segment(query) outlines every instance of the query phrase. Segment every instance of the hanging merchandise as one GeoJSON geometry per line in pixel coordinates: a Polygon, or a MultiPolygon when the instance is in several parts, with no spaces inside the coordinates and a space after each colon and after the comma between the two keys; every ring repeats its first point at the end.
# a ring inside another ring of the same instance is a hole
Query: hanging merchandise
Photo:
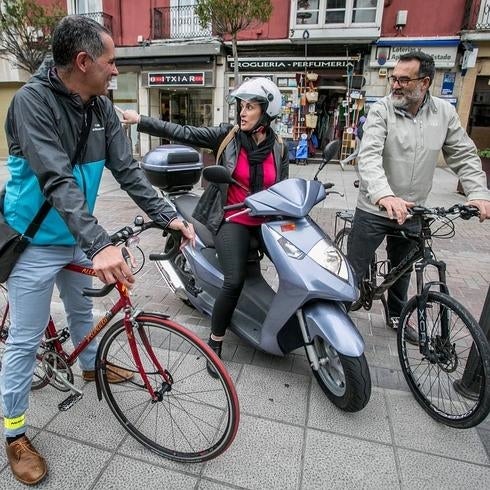
{"type": "Polygon", "coordinates": [[[310,89],[307,93],[306,91],[306,100],[310,103],[317,102],[318,100],[318,91],[310,89]]]}
{"type": "Polygon", "coordinates": [[[306,77],[307,80],[310,81],[317,81],[317,80],[319,76],[317,73],[313,72],[307,72],[306,77]]]}
{"type": "Polygon", "coordinates": [[[316,128],[318,120],[318,116],[317,115],[312,113],[309,113],[305,115],[306,127],[312,129],[316,128]]]}

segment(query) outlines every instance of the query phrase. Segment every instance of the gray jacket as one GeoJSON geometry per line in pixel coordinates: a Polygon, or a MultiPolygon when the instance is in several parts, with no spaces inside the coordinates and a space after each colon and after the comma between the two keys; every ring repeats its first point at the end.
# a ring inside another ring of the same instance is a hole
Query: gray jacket
{"type": "Polygon", "coordinates": [[[486,185],[486,177],[482,169],[475,145],[462,127],[454,107],[446,101],[429,95],[417,115],[412,118],[404,112],[394,107],[389,96],[382,99],[371,108],[364,126],[364,135],[360,146],[359,162],[360,187],[357,206],[362,210],[385,217],[387,213],[379,209],[375,204],[382,197],[392,195],[414,202],[419,205],[424,205],[432,186],[434,174],[440,150],[442,150],[446,163],[458,176],[469,199],[479,199],[490,200],[490,193],[486,185]]]}
{"type": "MultiPolygon", "coordinates": [[[[141,116],[137,129],[141,132],[173,140],[185,144],[213,150],[215,155],[220,145],[233,126],[229,124],[222,124],[216,127],[205,127],[183,126],[145,116],[141,116]]],[[[194,218],[205,225],[211,232],[216,233],[220,227],[224,214],[223,207],[226,203],[228,184],[210,184],[202,196],[194,212],[194,218]]],[[[289,170],[289,158],[286,145],[281,141],[277,139],[273,151],[276,168],[276,181],[287,179],[289,170]]],[[[233,174],[241,147],[239,138],[235,137],[225,148],[217,164],[225,166],[233,174]]]]}
{"type": "Polygon", "coordinates": [[[11,174],[6,186],[3,208],[6,222],[18,232],[23,233],[46,199],[52,207],[32,241],[35,245],[79,245],[90,258],[111,242],[107,233],[94,216],[93,211],[104,166],[108,168],[121,186],[139,206],[153,219],[165,227],[176,215],[175,211],[159,197],[132,156],[130,146],[110,100],[105,97],[95,97],[85,104],[77,94],[71,93],[63,84],[49,64],[45,62],[34,77],[16,93],[9,109],[5,126],[9,149],[8,166],[11,174]],[[83,120],[88,110],[92,111],[92,123],[86,145],[75,165],[71,164],[80,135],[83,120]]]}

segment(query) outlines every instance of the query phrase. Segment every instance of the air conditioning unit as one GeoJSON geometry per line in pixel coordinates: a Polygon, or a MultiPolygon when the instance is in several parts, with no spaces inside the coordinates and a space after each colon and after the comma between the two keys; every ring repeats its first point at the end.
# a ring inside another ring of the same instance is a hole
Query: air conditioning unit
{"type": "Polygon", "coordinates": [[[138,35],[137,38],[137,42],[139,43],[143,43],[144,41],[145,40],[143,35],[138,35]]]}

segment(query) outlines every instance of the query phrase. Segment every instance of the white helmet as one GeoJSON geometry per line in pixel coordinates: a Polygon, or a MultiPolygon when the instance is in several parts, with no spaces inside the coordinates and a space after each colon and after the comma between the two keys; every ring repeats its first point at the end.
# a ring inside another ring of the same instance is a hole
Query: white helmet
{"type": "Polygon", "coordinates": [[[243,82],[238,88],[231,93],[228,99],[230,103],[237,99],[242,100],[252,100],[264,103],[265,107],[264,112],[268,115],[271,120],[278,116],[282,105],[281,94],[275,83],[264,77],[256,77],[243,82]]]}

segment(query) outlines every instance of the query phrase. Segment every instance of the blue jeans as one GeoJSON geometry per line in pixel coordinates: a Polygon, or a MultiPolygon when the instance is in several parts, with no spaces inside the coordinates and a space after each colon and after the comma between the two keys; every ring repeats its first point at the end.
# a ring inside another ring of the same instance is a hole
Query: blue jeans
{"type": "MultiPolygon", "coordinates": [[[[10,437],[25,432],[25,413],[28,407],[29,393],[35,366],[35,356],[49,320],[51,299],[55,282],[60,292],[60,296],[63,302],[73,343],[77,345],[91,329],[93,321],[91,299],[82,296],[81,292],[84,287],[91,287],[92,277],[63,269],[69,262],[91,267],[91,263],[81,249],[75,246],[39,246],[29,245],[15,266],[7,282],[10,310],[10,325],[9,334],[5,347],[0,376],[0,391],[2,396],[3,414],[5,419],[15,419],[15,423],[9,424],[5,421],[5,434],[10,437]]],[[[79,355],[80,365],[83,370],[94,370],[97,345],[93,342],[79,355]]]]}
{"type": "MultiPolygon", "coordinates": [[[[409,219],[401,226],[394,220],[363,211],[357,208],[355,213],[351,231],[348,236],[347,251],[347,257],[358,277],[359,285],[369,270],[369,265],[377,249],[386,237],[386,250],[391,267],[396,267],[416,244],[412,241],[398,236],[393,236],[389,234],[400,229],[417,233],[421,227],[421,222],[417,217],[409,219]]],[[[390,317],[399,317],[402,309],[406,302],[410,280],[411,271],[408,271],[393,284],[388,291],[387,303],[390,317]]]]}

